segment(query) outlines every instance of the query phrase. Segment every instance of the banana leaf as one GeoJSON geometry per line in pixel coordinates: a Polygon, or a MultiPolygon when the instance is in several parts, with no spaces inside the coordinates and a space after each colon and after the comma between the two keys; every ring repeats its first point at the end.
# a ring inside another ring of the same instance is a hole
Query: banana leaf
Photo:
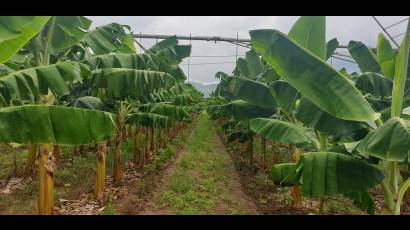
{"type": "Polygon", "coordinates": [[[148,95],[155,90],[163,88],[168,88],[172,86],[175,82],[174,78],[170,75],[166,73],[162,72],[141,70],[127,69],[121,68],[111,68],[109,69],[102,69],[94,71],[92,75],[93,87],[94,89],[105,88],[106,90],[106,95],[110,97],[122,99],[131,97],[132,98],[140,97],[148,95]]]}
{"type": "Polygon", "coordinates": [[[348,48],[350,53],[352,57],[357,63],[359,66],[360,70],[364,73],[364,72],[368,72],[381,73],[382,70],[376,56],[374,54],[368,47],[361,42],[354,41],[350,41],[348,45],[348,48]]]}
{"type": "Polygon", "coordinates": [[[394,51],[390,43],[385,36],[381,33],[378,34],[377,51],[377,59],[380,64],[380,65],[383,75],[391,79],[395,78],[394,77],[395,71],[395,62],[396,56],[394,51]]]}
{"type": "Polygon", "coordinates": [[[410,121],[399,118],[391,118],[385,123],[383,125],[372,131],[364,138],[358,146],[357,149],[360,152],[374,156],[380,159],[399,162],[403,162],[409,160],[410,146],[410,121]]]}
{"type": "Polygon", "coordinates": [[[380,74],[376,73],[367,72],[359,76],[356,81],[355,84],[358,89],[365,93],[368,93],[374,96],[381,97],[387,97],[391,96],[393,87],[393,82],[391,79],[384,76],[380,74]]]}
{"type": "Polygon", "coordinates": [[[68,48],[72,46],[78,42],[86,35],[89,28],[91,24],[91,20],[90,20],[83,16],[53,16],[49,21],[47,25],[47,32],[48,30],[47,36],[50,36],[50,40],[52,47],[56,50],[62,50],[68,48]]]}
{"type": "Polygon", "coordinates": [[[325,34],[326,32],[326,20],[325,16],[301,16],[296,22],[293,26],[287,36],[292,39],[301,46],[308,50],[317,56],[319,59],[326,60],[326,55],[327,55],[325,34]]]}
{"type": "Polygon", "coordinates": [[[4,108],[0,108],[0,120],[2,121],[0,125],[0,141],[7,142],[25,143],[48,144],[75,145],[97,143],[108,139],[112,137],[114,133],[115,127],[112,114],[106,112],[84,109],[58,106],[36,105],[26,105],[4,108]]]}
{"type": "Polygon", "coordinates": [[[155,128],[168,128],[172,127],[172,120],[170,117],[157,114],[153,113],[134,113],[127,118],[127,123],[132,124],[138,124],[146,127],[155,128]]]}
{"type": "Polygon", "coordinates": [[[152,113],[161,115],[166,116],[178,121],[189,119],[189,115],[185,109],[183,107],[169,104],[165,103],[149,103],[139,107],[140,111],[148,113],[152,113]]]}
{"type": "Polygon", "coordinates": [[[109,109],[107,106],[100,98],[96,97],[89,96],[85,96],[83,97],[77,98],[70,103],[69,104],[68,106],[73,107],[87,109],[105,111],[109,111],[109,109]]]}
{"type": "Polygon", "coordinates": [[[70,61],[66,61],[57,64],[37,67],[14,72],[1,78],[0,79],[0,93],[8,105],[13,101],[27,101],[33,103],[39,101],[41,95],[47,95],[49,88],[56,96],[60,97],[69,93],[69,84],[82,81],[90,72],[87,66],[80,63],[70,61]]]}
{"type": "Polygon", "coordinates": [[[352,82],[325,62],[309,51],[299,45],[277,30],[252,30],[251,33],[252,46],[256,52],[260,53],[263,57],[275,70],[283,79],[287,81],[302,94],[324,111],[340,119],[359,121],[374,121],[380,116],[375,113],[369,104],[355,87],[352,82]]]}
{"type": "Polygon", "coordinates": [[[132,32],[128,33],[127,32],[130,28],[126,26],[115,23],[110,24],[98,27],[94,30],[87,33],[83,39],[84,42],[90,47],[94,54],[99,55],[113,53],[136,53],[136,49],[134,45],[134,40],[132,32]]]}
{"type": "Polygon", "coordinates": [[[237,99],[241,99],[246,101],[264,108],[272,108],[272,109],[276,108],[276,103],[271,91],[267,85],[262,83],[245,78],[241,77],[227,77],[231,79],[230,84],[232,87],[232,93],[237,99]]]}
{"type": "Polygon", "coordinates": [[[334,53],[337,48],[338,48],[339,44],[338,40],[335,38],[332,39],[326,43],[326,60],[328,60],[334,53]]]}
{"type": "Polygon", "coordinates": [[[272,140],[284,143],[290,144],[294,144],[300,146],[308,144],[312,144],[315,142],[308,133],[305,128],[292,123],[287,122],[274,119],[264,118],[256,118],[249,121],[249,128],[254,132],[272,140]]]}
{"type": "Polygon", "coordinates": [[[306,127],[310,127],[321,132],[326,134],[335,136],[337,138],[354,136],[358,130],[364,129],[368,128],[365,123],[339,119],[325,112],[319,108],[307,99],[308,98],[303,97],[300,101],[297,109],[295,114],[295,118],[299,121],[303,123],[306,127]]]}
{"type": "Polygon", "coordinates": [[[269,85],[270,89],[271,87],[275,93],[275,98],[279,107],[284,111],[289,114],[290,114],[293,109],[294,109],[297,98],[298,100],[299,94],[295,88],[287,82],[282,80],[278,80],[278,81],[271,82],[269,85]]]}
{"type": "Polygon", "coordinates": [[[14,56],[17,52],[37,34],[42,30],[44,26],[50,18],[50,16],[1,16],[0,19],[0,63],[4,63],[10,58],[14,56]]]}
{"type": "Polygon", "coordinates": [[[302,176],[302,191],[304,195],[308,197],[315,196],[321,196],[343,194],[360,191],[365,191],[373,187],[381,182],[383,178],[383,174],[381,170],[363,161],[341,153],[325,152],[312,152],[308,153],[302,154],[301,161],[303,161],[302,176]]]}

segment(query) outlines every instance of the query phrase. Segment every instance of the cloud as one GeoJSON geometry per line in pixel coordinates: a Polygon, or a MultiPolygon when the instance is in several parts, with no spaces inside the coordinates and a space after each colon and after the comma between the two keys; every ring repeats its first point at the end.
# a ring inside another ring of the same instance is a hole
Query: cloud
{"type": "MultiPolygon", "coordinates": [[[[299,16],[89,16],[93,21],[93,27],[115,22],[130,25],[134,33],[175,35],[196,36],[215,36],[236,37],[237,33],[240,38],[249,38],[249,30],[274,28],[287,33],[299,16]]],[[[358,40],[375,47],[377,40],[377,35],[381,30],[373,19],[369,16],[327,16],[327,39],[337,38],[341,44],[347,45],[350,40],[358,40]]],[[[223,62],[234,62],[236,53],[243,56],[248,49],[241,47],[237,47],[233,44],[221,42],[192,41],[192,56],[221,55],[230,55],[230,57],[210,58],[212,57],[191,57],[189,61],[191,64],[223,62]]],[[[221,71],[231,73],[235,65],[234,63],[223,63],[225,64],[194,65],[190,65],[189,70],[190,79],[201,82],[215,82],[214,76],[216,72],[221,71]]],[[[378,16],[383,25],[387,26],[407,16],[378,16]]],[[[338,60],[333,60],[333,64],[338,68],[346,67],[349,71],[354,71],[358,68],[353,64],[338,60]]],[[[395,35],[405,31],[405,22],[388,30],[395,35]]],[[[145,47],[149,47],[156,43],[155,39],[142,39],[142,43],[145,47]]],[[[188,76],[188,60],[184,60],[182,67],[188,76]]],[[[189,44],[189,41],[180,41],[181,44],[189,44]]],[[[398,43],[403,38],[398,37],[398,43]]],[[[347,50],[339,50],[343,53],[347,50]]]]}

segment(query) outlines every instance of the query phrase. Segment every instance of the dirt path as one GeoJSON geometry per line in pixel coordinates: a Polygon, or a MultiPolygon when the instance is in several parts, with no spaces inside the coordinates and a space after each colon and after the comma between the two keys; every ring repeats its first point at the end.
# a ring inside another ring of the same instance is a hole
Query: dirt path
{"type": "Polygon", "coordinates": [[[143,204],[142,211],[138,214],[145,214],[149,215],[156,214],[257,214],[257,209],[252,199],[245,194],[242,188],[239,176],[230,157],[226,151],[207,115],[205,114],[199,118],[198,124],[191,137],[187,139],[187,144],[174,163],[165,170],[158,187],[154,190],[148,199],[149,201],[143,204]]]}

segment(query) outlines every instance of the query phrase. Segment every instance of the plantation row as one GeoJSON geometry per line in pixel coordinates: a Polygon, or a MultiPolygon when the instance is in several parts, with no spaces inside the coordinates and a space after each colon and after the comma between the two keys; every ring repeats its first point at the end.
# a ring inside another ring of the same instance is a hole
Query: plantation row
{"type": "Polygon", "coordinates": [[[410,23],[408,24],[405,36],[399,49],[393,49],[390,43],[383,35],[379,33],[376,48],[370,48],[358,41],[349,41],[348,50],[359,66],[361,73],[349,73],[344,69],[337,70],[327,63],[339,45],[336,38],[326,42],[326,17],[303,16],[296,22],[287,35],[273,29],[255,30],[250,31],[252,49],[246,53],[246,58],[239,58],[232,74],[218,72],[215,77],[221,80],[208,102],[208,113],[220,124],[228,138],[227,143],[239,143],[238,151],[245,151],[248,155],[250,164],[254,165],[254,138],[261,137],[262,162],[258,167],[260,172],[268,172],[277,185],[291,187],[292,203],[296,206],[300,205],[303,197],[316,197],[320,198],[319,213],[327,197],[342,195],[352,200],[357,207],[370,213],[375,213],[374,199],[369,191],[374,188],[383,190],[384,206],[383,213],[400,214],[403,198],[410,185],[408,162],[410,149],[410,124],[408,111],[410,104],[409,82],[410,76],[409,66],[410,23]],[[266,159],[267,139],[272,143],[272,149],[285,144],[293,152],[293,156],[270,167],[266,159]]]}
{"type": "Polygon", "coordinates": [[[54,201],[53,196],[54,179],[53,174],[57,169],[61,146],[76,146],[76,151],[83,152],[87,146],[91,146],[96,154],[95,198],[99,200],[103,199],[106,179],[105,171],[107,147],[112,146],[114,150],[114,167],[113,176],[114,184],[120,185],[122,180],[121,144],[128,138],[134,138],[134,166],[140,169],[159,149],[164,147],[169,140],[178,136],[181,132],[202,108],[202,95],[189,84],[184,83],[186,78],[179,64],[190,55],[191,45],[179,45],[175,37],[168,38],[147,49],[140,47],[144,52],[138,55],[130,27],[113,23],[90,30],[91,21],[83,16],[31,16],[21,17],[1,16],[0,21],[0,105],[0,142],[21,146],[29,152],[25,166],[25,176],[33,175],[36,163],[39,183],[37,213],[42,214],[53,214],[54,201]]]}

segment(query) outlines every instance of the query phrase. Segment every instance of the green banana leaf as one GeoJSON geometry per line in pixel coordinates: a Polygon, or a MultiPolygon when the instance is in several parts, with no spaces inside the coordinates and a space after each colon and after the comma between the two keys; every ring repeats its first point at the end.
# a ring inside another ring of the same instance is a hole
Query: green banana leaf
{"type": "Polygon", "coordinates": [[[357,191],[355,192],[344,194],[346,197],[350,198],[354,201],[354,205],[360,209],[366,211],[367,213],[372,215],[375,214],[375,204],[372,195],[367,191],[357,191]]]}
{"type": "Polygon", "coordinates": [[[264,67],[259,57],[254,50],[251,49],[250,51],[246,52],[246,60],[250,77],[252,78],[250,79],[256,79],[256,77],[264,71],[264,67]]]}
{"type": "Polygon", "coordinates": [[[113,53],[136,53],[136,49],[134,45],[134,40],[132,32],[128,33],[126,30],[130,30],[130,28],[126,26],[115,23],[110,24],[98,27],[95,30],[91,31],[84,36],[83,41],[90,47],[94,54],[99,55],[113,53]]]}
{"type": "Polygon", "coordinates": [[[409,159],[410,145],[410,121],[399,118],[391,118],[385,123],[383,125],[372,131],[361,141],[357,148],[358,151],[364,153],[374,156],[380,159],[392,161],[403,162],[409,159]]]}
{"type": "Polygon", "coordinates": [[[92,75],[93,87],[94,89],[105,88],[106,90],[106,95],[110,97],[122,99],[130,97],[132,98],[144,96],[148,95],[155,90],[163,88],[168,88],[172,86],[175,82],[174,78],[169,74],[163,72],[140,70],[129,69],[121,68],[111,68],[107,69],[102,69],[94,71],[92,75]]]}
{"type": "Polygon", "coordinates": [[[346,78],[327,63],[299,45],[277,30],[254,30],[250,32],[252,42],[252,46],[258,53],[262,54],[263,58],[267,61],[282,78],[287,81],[302,94],[324,111],[340,119],[359,121],[374,121],[380,116],[374,112],[370,105],[356,88],[350,80],[346,78]]]}
{"type": "Polygon", "coordinates": [[[292,163],[280,163],[282,164],[277,164],[273,165],[269,172],[270,174],[269,176],[273,179],[274,183],[281,186],[291,186],[300,185],[300,177],[301,175],[298,170],[301,165],[302,164],[292,163]]]}
{"type": "Polygon", "coordinates": [[[305,48],[314,54],[319,58],[326,61],[327,50],[326,49],[326,20],[325,16],[301,16],[296,22],[293,26],[287,36],[292,39],[301,46],[305,48]]]}
{"type": "Polygon", "coordinates": [[[376,57],[372,51],[365,45],[361,42],[354,41],[350,41],[348,45],[348,48],[350,53],[352,57],[357,63],[359,67],[362,72],[368,72],[381,73],[382,70],[378,61],[376,57]]]}
{"type": "Polygon", "coordinates": [[[219,71],[215,74],[215,78],[217,78],[223,80],[224,78],[229,76],[229,75],[221,71],[219,71]]]}
{"type": "Polygon", "coordinates": [[[357,130],[367,129],[366,123],[344,120],[336,118],[320,109],[306,98],[302,97],[297,108],[295,115],[296,119],[304,124],[304,126],[313,128],[323,133],[337,137],[337,138],[354,136],[357,130]]]}
{"type": "Polygon", "coordinates": [[[359,76],[356,81],[355,84],[358,89],[365,93],[368,93],[374,96],[381,97],[390,97],[392,93],[393,85],[393,81],[389,78],[377,73],[368,72],[359,76]]]}
{"type": "Polygon", "coordinates": [[[254,132],[272,140],[284,143],[290,144],[294,144],[299,146],[309,144],[313,144],[315,140],[312,139],[305,128],[292,123],[287,122],[274,119],[264,118],[256,118],[249,121],[249,128],[254,132]]]}
{"type": "Polygon", "coordinates": [[[148,103],[138,108],[143,112],[148,113],[152,113],[161,115],[169,117],[173,119],[173,120],[182,121],[182,120],[189,119],[189,115],[185,109],[183,107],[169,104],[165,103],[148,103]]]}
{"type": "Polygon", "coordinates": [[[168,128],[172,127],[172,120],[170,117],[157,114],[153,113],[134,113],[127,118],[127,123],[132,124],[137,124],[141,125],[145,127],[156,128],[168,128]]]}
{"type": "Polygon", "coordinates": [[[270,117],[275,111],[275,109],[267,109],[247,102],[242,100],[236,100],[231,102],[224,105],[220,105],[216,108],[220,111],[217,112],[222,115],[222,114],[229,117],[232,116],[237,120],[241,121],[261,117],[270,117]]]}
{"type": "Polygon", "coordinates": [[[175,45],[175,46],[168,48],[157,53],[158,58],[162,58],[167,61],[167,63],[171,64],[172,65],[176,65],[182,62],[183,59],[190,56],[191,52],[191,45],[175,45]]]}
{"type": "Polygon", "coordinates": [[[236,66],[234,72],[235,76],[240,76],[246,78],[253,79],[255,78],[252,78],[249,71],[248,64],[246,60],[242,58],[238,58],[236,64],[236,66]]]}
{"type": "Polygon", "coordinates": [[[380,65],[383,75],[391,79],[395,78],[394,77],[395,71],[395,62],[396,56],[394,51],[389,41],[382,33],[378,33],[377,52],[377,59],[380,64],[380,65]]]}
{"type": "Polygon", "coordinates": [[[360,160],[344,154],[331,152],[312,152],[302,154],[301,161],[303,161],[302,176],[301,180],[302,184],[302,194],[308,197],[315,196],[323,196],[341,194],[345,194],[358,191],[365,191],[373,187],[381,182],[383,178],[383,174],[381,170],[371,165],[360,160]]]}
{"type": "Polygon", "coordinates": [[[4,142],[50,144],[75,145],[97,143],[111,138],[114,134],[115,126],[113,119],[112,114],[106,112],[76,108],[58,106],[36,105],[26,105],[4,108],[0,108],[0,140],[4,142]]]}
{"type": "Polygon", "coordinates": [[[182,106],[180,105],[184,106],[182,105],[188,105],[192,103],[193,101],[193,99],[191,95],[189,94],[180,94],[182,95],[177,95],[172,98],[172,103],[175,105],[182,106]]]}
{"type": "Polygon", "coordinates": [[[271,82],[269,85],[270,89],[271,87],[275,93],[275,98],[279,107],[284,111],[289,114],[290,114],[293,109],[294,109],[297,98],[298,100],[299,94],[295,88],[287,82],[282,80],[278,80],[278,81],[271,82]]]}
{"type": "MultiPolygon", "coordinates": [[[[391,107],[387,107],[380,111],[382,121],[384,122],[388,121],[391,117],[391,107]]],[[[402,111],[406,108],[410,106],[410,99],[407,99],[403,101],[402,106],[402,111]]],[[[405,114],[402,114],[402,117],[405,118],[410,118],[410,117],[405,117],[405,114]]]]}
{"type": "Polygon", "coordinates": [[[47,25],[48,27],[48,31],[47,36],[50,36],[49,40],[53,48],[57,50],[62,50],[70,47],[74,45],[82,39],[86,35],[89,28],[91,24],[91,20],[90,20],[83,16],[53,16],[49,21],[47,25]]]}
{"type": "Polygon", "coordinates": [[[232,93],[237,99],[241,99],[246,101],[264,108],[276,108],[276,103],[271,91],[267,85],[262,83],[245,78],[241,77],[227,77],[231,80],[230,84],[232,87],[232,93]]]}
{"type": "Polygon", "coordinates": [[[328,60],[334,53],[337,48],[338,48],[339,44],[338,40],[335,38],[332,39],[326,43],[326,60],[328,60]]]}
{"type": "Polygon", "coordinates": [[[395,69],[394,82],[392,96],[392,117],[400,117],[402,108],[403,99],[408,71],[410,59],[409,60],[410,44],[410,20],[407,25],[406,32],[398,52],[395,64],[395,69]]]}
{"type": "Polygon", "coordinates": [[[178,39],[177,41],[176,36],[172,36],[170,37],[165,39],[157,43],[148,49],[148,52],[155,53],[160,53],[160,52],[169,48],[171,48],[178,44],[178,39]]]}
{"type": "Polygon", "coordinates": [[[255,80],[262,83],[268,84],[274,81],[276,81],[280,79],[281,77],[273,70],[271,66],[267,65],[265,69],[262,73],[257,76],[255,80]]]}
{"type": "Polygon", "coordinates": [[[50,16],[0,16],[0,63],[4,63],[10,58],[14,56],[17,52],[37,34],[42,30],[44,26],[50,18],[50,16]]]}
{"type": "Polygon", "coordinates": [[[83,63],[89,65],[92,70],[98,69],[109,68],[125,68],[132,69],[149,70],[158,71],[162,70],[160,61],[154,54],[146,53],[143,54],[108,54],[95,56],[89,59],[84,60],[83,63]]]}
{"type": "Polygon", "coordinates": [[[70,103],[69,104],[68,106],[73,107],[87,109],[105,111],[109,111],[109,109],[107,106],[100,98],[91,96],[85,96],[83,97],[77,98],[70,103]]]}
{"type": "Polygon", "coordinates": [[[37,67],[14,72],[1,78],[0,79],[0,93],[8,105],[13,101],[27,101],[32,103],[39,101],[41,95],[47,95],[49,88],[56,96],[60,97],[69,93],[69,83],[79,82],[91,72],[86,65],[79,63],[70,61],[66,61],[57,64],[37,67]]]}
{"type": "Polygon", "coordinates": [[[176,81],[180,83],[184,82],[187,78],[185,74],[181,68],[177,65],[172,65],[167,68],[160,68],[163,69],[165,73],[166,72],[170,74],[176,81]]]}

